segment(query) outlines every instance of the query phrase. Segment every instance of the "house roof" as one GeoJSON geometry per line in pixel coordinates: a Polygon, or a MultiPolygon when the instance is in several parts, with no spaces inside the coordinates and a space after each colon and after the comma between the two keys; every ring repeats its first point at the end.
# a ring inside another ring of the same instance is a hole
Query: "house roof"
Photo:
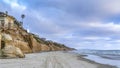
{"type": "Polygon", "coordinates": [[[7,15],[3,12],[0,12],[0,17],[5,17],[7,15]]]}
{"type": "Polygon", "coordinates": [[[6,17],[7,16],[12,18],[15,19],[13,16],[7,15],[5,14],[7,13],[1,12],[0,13],[0,17],[6,17]]]}

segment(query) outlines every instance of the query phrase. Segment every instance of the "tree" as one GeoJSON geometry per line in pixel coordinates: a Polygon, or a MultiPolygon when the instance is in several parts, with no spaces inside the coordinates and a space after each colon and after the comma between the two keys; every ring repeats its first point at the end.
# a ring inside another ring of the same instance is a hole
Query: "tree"
{"type": "Polygon", "coordinates": [[[8,15],[8,11],[5,11],[6,17],[8,15]]]}
{"type": "Polygon", "coordinates": [[[22,20],[21,25],[23,25],[23,20],[25,17],[25,15],[23,13],[21,16],[22,20]]]}

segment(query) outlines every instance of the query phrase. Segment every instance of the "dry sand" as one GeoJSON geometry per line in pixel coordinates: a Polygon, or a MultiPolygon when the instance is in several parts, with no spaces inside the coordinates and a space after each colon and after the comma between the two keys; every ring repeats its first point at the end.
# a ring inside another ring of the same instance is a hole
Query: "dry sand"
{"type": "Polygon", "coordinates": [[[64,52],[44,52],[42,53],[38,53],[28,54],[27,53],[26,58],[22,59],[0,59],[0,68],[116,68],[112,66],[99,64],[92,61],[90,61],[86,59],[85,59],[80,56],[76,54],[64,52]]]}

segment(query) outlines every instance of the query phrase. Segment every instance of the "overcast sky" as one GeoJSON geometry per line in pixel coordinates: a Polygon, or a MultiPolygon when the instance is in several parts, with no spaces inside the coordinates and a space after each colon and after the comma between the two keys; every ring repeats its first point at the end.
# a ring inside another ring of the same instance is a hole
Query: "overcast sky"
{"type": "Polygon", "coordinates": [[[2,12],[8,11],[9,14],[15,16],[19,21],[21,20],[20,18],[21,14],[25,14],[26,16],[26,18],[24,20],[24,27],[31,32],[37,34],[41,37],[44,37],[48,39],[49,40],[53,40],[57,42],[63,43],[70,47],[72,47],[78,49],[119,49],[120,51],[120,0],[0,0],[0,11],[4,11],[2,12]]]}

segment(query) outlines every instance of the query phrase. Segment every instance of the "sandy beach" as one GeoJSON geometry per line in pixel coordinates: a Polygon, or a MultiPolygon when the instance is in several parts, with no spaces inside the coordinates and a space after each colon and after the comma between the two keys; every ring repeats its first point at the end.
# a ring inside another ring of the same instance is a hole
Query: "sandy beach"
{"type": "Polygon", "coordinates": [[[21,59],[20,58],[14,59],[0,59],[0,68],[116,68],[113,66],[105,65],[101,64],[85,59],[81,56],[80,55],[66,52],[41,52],[43,53],[38,53],[26,54],[26,57],[21,59]]]}

